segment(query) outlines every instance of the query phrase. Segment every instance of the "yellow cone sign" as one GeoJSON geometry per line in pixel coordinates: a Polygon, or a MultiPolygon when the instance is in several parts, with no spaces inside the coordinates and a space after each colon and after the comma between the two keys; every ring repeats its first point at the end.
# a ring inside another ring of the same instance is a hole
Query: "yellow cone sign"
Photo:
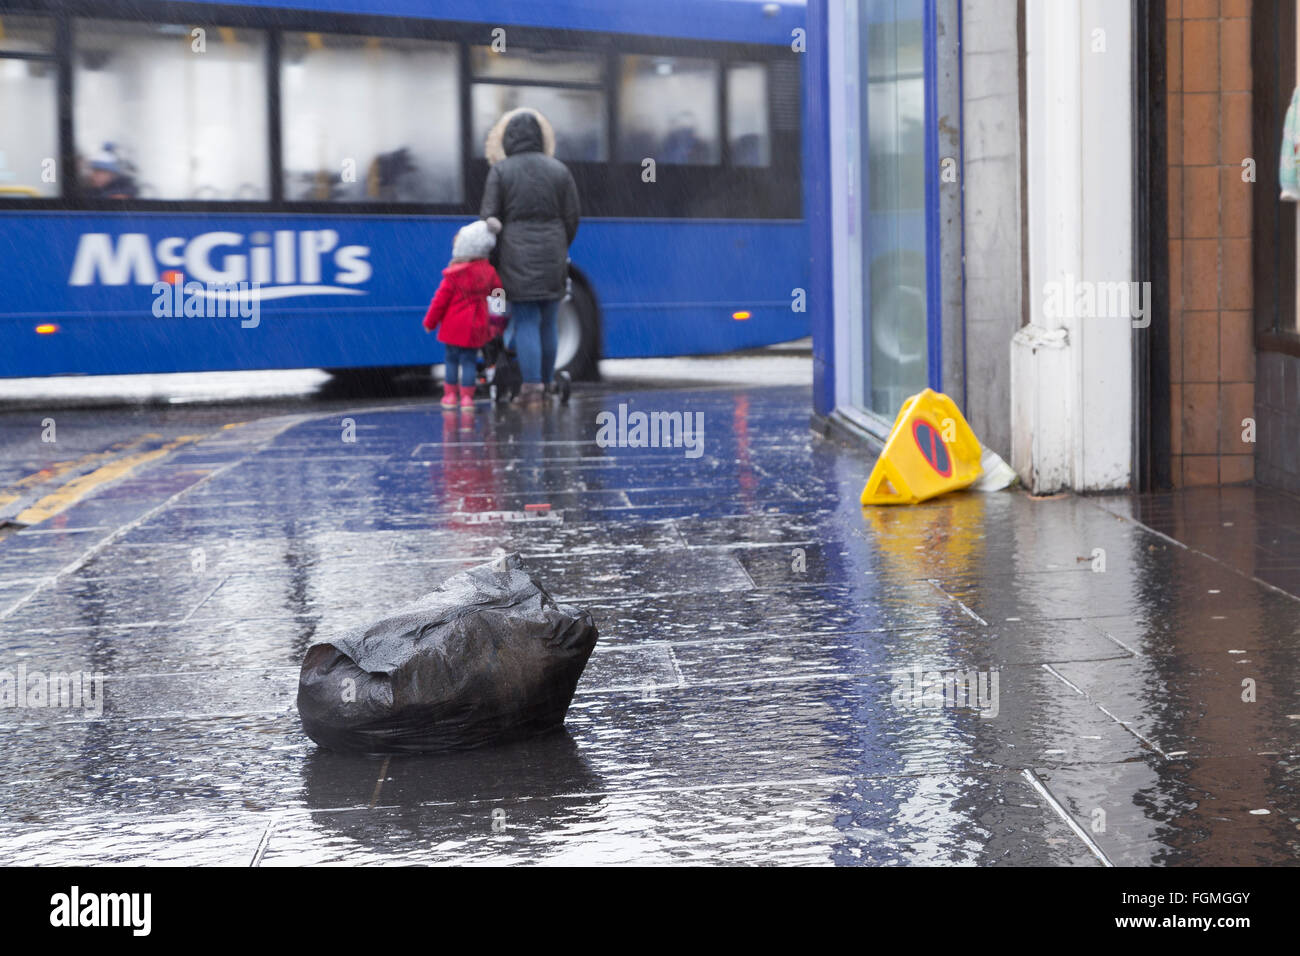
{"type": "Polygon", "coordinates": [[[911,504],[971,485],[981,474],[981,445],[954,402],[947,396],[927,388],[904,402],[885,445],[862,492],[862,505],[911,504]]]}

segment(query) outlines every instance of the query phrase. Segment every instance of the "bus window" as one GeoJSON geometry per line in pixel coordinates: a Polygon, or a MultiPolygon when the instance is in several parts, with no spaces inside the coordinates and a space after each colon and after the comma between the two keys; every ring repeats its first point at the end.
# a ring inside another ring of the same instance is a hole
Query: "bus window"
{"type": "Polygon", "coordinates": [[[57,72],[53,58],[54,30],[52,20],[4,14],[0,18],[0,198],[32,198],[57,196],[60,192],[57,164],[57,72]]]}
{"type": "Polygon", "coordinates": [[[269,164],[266,93],[266,37],[261,31],[229,27],[77,20],[74,37],[74,129],[82,193],[89,198],[136,198],[174,200],[256,200],[269,198],[269,164]]]}
{"type": "Polygon", "coordinates": [[[600,54],[561,50],[542,50],[511,47],[499,54],[486,46],[471,47],[471,64],[474,77],[479,80],[524,80],[535,83],[553,83],[598,85],[604,83],[604,58],[600,54]]]}
{"type": "Polygon", "coordinates": [[[766,65],[758,63],[736,63],[728,66],[727,76],[728,88],[727,116],[730,160],[734,166],[767,167],[771,161],[771,148],[768,119],[768,82],[766,65]]]}
{"type": "Polygon", "coordinates": [[[502,114],[518,107],[532,107],[545,116],[554,129],[556,140],[556,157],[563,160],[599,162],[607,160],[604,96],[600,92],[514,85],[476,84],[472,93],[474,144],[476,157],[483,157],[487,133],[502,114]]]}
{"type": "Polygon", "coordinates": [[[459,57],[454,44],[410,39],[369,37],[310,32],[284,34],[281,77],[284,192],[286,199],[304,201],[426,203],[453,203],[461,200],[459,92],[459,57]]]}
{"type": "Polygon", "coordinates": [[[474,83],[471,94],[474,156],[483,157],[486,135],[502,113],[520,107],[531,107],[543,114],[552,125],[556,139],[556,157],[568,161],[602,162],[608,160],[608,132],[606,124],[606,95],[604,91],[604,60],[600,55],[566,51],[545,51],[513,48],[504,53],[495,53],[485,46],[471,47],[471,61],[474,83]]]}
{"type": "Polygon", "coordinates": [[[657,163],[715,165],[720,162],[720,148],[718,94],[718,62],[709,59],[646,55],[623,55],[619,91],[620,126],[618,156],[621,161],[639,163],[646,158],[653,158],[657,163]]]}

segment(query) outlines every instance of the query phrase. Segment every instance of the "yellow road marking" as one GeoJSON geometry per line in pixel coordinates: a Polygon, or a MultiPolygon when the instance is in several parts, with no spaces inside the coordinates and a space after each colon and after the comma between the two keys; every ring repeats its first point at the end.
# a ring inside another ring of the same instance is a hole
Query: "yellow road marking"
{"type": "Polygon", "coordinates": [[[162,437],[159,433],[147,433],[129,441],[118,442],[101,451],[89,453],[74,459],[53,463],[32,474],[28,475],[0,491],[0,508],[20,499],[27,492],[34,488],[70,471],[98,461],[107,459],[152,440],[156,440],[162,437]]]}
{"type": "Polygon", "coordinates": [[[19,524],[32,525],[46,520],[76,503],[103,484],[125,476],[144,464],[165,456],[179,446],[200,440],[205,435],[189,435],[180,437],[156,449],[137,453],[116,459],[87,474],[74,479],[18,514],[14,520],[19,524]]]}

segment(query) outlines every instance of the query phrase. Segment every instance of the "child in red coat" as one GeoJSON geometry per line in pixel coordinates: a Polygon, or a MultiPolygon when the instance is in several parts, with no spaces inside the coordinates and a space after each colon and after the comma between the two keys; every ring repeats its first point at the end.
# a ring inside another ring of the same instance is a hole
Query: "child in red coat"
{"type": "Polygon", "coordinates": [[[441,403],[444,408],[473,408],[477,373],[478,350],[492,338],[493,333],[489,319],[487,298],[501,287],[501,280],[487,259],[495,244],[495,236],[501,227],[497,219],[473,222],[459,231],[454,239],[452,260],[442,273],[442,279],[423,321],[425,331],[430,332],[439,327],[438,340],[444,344],[446,353],[444,394],[441,403]]]}

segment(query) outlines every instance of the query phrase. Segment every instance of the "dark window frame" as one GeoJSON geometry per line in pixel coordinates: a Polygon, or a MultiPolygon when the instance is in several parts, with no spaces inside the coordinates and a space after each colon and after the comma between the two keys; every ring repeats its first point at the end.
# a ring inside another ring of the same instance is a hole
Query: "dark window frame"
{"type": "MultiPolygon", "coordinates": [[[[727,87],[728,66],[734,61],[728,58],[715,55],[694,55],[688,58],[711,61],[716,68],[714,83],[718,112],[717,133],[719,137],[719,157],[716,163],[691,164],[665,163],[656,162],[656,169],[661,165],[674,168],[686,168],[715,169],[721,167],[730,167],[730,160],[728,148],[729,127],[728,118],[725,113],[728,100],[727,87]]],[[[611,162],[623,164],[625,162],[616,158],[620,144],[616,141],[611,144],[611,162]]],[[[621,97],[622,91],[611,84],[612,94],[621,97]]],[[[647,55],[646,53],[626,51],[620,55],[647,55]]],[[[639,167],[644,158],[636,163],[627,163],[639,167]]]]}
{"type": "MultiPolygon", "coordinates": [[[[469,93],[471,110],[468,115],[471,126],[470,157],[474,159],[477,148],[473,140],[474,132],[472,128],[473,117],[472,110],[473,86],[512,86],[593,92],[599,92],[604,97],[605,127],[604,152],[612,160],[614,144],[610,134],[609,119],[609,97],[612,86],[611,59],[601,51],[593,51],[567,47],[553,48],[557,52],[580,53],[591,53],[599,60],[602,80],[596,82],[548,79],[506,78],[474,74],[472,48],[486,46],[490,48],[490,43],[468,43],[463,46],[463,55],[468,62],[466,71],[471,87],[469,93]]],[[[524,49],[536,49],[525,44],[517,44],[524,49]]]]}
{"type": "MultiPolygon", "coordinates": [[[[38,53],[15,51],[0,51],[0,62],[7,60],[36,61],[49,63],[54,70],[56,87],[55,92],[56,110],[61,112],[62,88],[60,45],[62,39],[59,19],[47,12],[37,11],[16,10],[11,12],[16,16],[29,16],[50,21],[53,37],[50,53],[38,53]]],[[[59,115],[55,116],[55,152],[58,157],[55,184],[58,188],[58,195],[51,197],[34,197],[22,198],[0,195],[6,205],[13,203],[19,208],[27,208],[35,204],[61,201],[65,193],[65,178],[58,174],[58,170],[66,169],[61,154],[62,131],[59,121],[59,115]]]]}
{"type": "MultiPolygon", "coordinates": [[[[275,51],[268,63],[268,80],[271,97],[268,101],[268,119],[275,132],[274,142],[268,142],[268,148],[276,150],[272,159],[273,186],[271,202],[292,212],[315,212],[319,210],[345,210],[358,209],[372,212],[393,209],[405,212],[414,209],[438,208],[460,206],[464,203],[430,203],[310,200],[288,199],[284,195],[283,108],[283,91],[282,76],[284,36],[290,33],[312,33],[361,37],[383,36],[402,39],[431,40],[427,37],[327,29],[302,30],[279,27],[269,31],[273,39],[269,45],[275,51]]],[[[430,41],[455,47],[457,81],[461,88],[457,90],[459,118],[463,127],[465,115],[463,88],[465,73],[465,44],[434,39],[430,41]]],[[[464,186],[464,150],[462,129],[462,145],[457,161],[462,191],[464,186]]]]}
{"type": "MultiPolygon", "coordinates": [[[[132,0],[67,0],[41,8],[29,1],[0,2],[0,14],[41,16],[54,20],[59,84],[57,121],[62,187],[59,197],[22,199],[0,198],[0,211],[36,211],[433,216],[475,216],[487,170],[487,161],[472,156],[470,47],[490,43],[492,24],[282,9],[132,0]],[[195,26],[255,29],[267,32],[267,98],[271,181],[270,200],[232,200],[88,199],[80,196],[72,124],[73,20],[85,17],[120,21],[179,22],[195,26]],[[280,77],[281,34],[294,30],[451,41],[459,45],[460,76],[462,203],[422,203],[296,201],[283,198],[280,77]]],[[[769,83],[767,107],[773,162],[769,167],[729,166],[729,133],[725,107],[727,65],[733,62],[761,62],[770,64],[802,56],[784,46],[506,25],[511,41],[522,47],[566,49],[605,54],[607,128],[611,159],[607,162],[568,162],[583,201],[584,218],[802,219],[802,112],[797,129],[778,131],[774,122],[775,89],[769,83]],[[716,58],[723,95],[720,122],[724,160],[716,166],[661,166],[658,186],[673,187],[642,190],[640,164],[618,163],[612,151],[619,129],[615,90],[617,56],[623,52],[716,58]]],[[[793,73],[802,85],[802,68],[793,73]]]]}
{"type": "MultiPolygon", "coordinates": [[[[179,23],[198,28],[235,27],[261,36],[264,43],[267,121],[271,121],[273,104],[278,114],[280,94],[279,84],[270,82],[273,77],[278,77],[281,31],[275,31],[253,24],[232,24],[225,21],[203,22],[185,19],[179,21],[140,17],[125,18],[82,14],[67,17],[63,34],[66,38],[67,93],[69,142],[67,152],[71,164],[64,167],[76,175],[75,188],[69,188],[62,196],[74,209],[105,203],[111,208],[131,207],[135,203],[146,203],[150,208],[159,203],[211,206],[218,209],[236,205],[261,205],[277,201],[281,198],[276,188],[283,183],[275,177],[282,172],[281,138],[275,125],[268,131],[266,165],[268,199],[250,200],[209,200],[144,198],[133,200],[90,200],[80,195],[80,169],[77,159],[76,127],[74,114],[75,90],[77,21],[91,21],[117,23],[179,23]]],[[[96,147],[86,143],[82,156],[89,156],[96,147]]],[[[73,183],[72,178],[65,178],[66,182],[73,183]]],[[[64,98],[59,96],[60,105],[64,98]]]]}
{"type": "MultiPolygon", "coordinates": [[[[732,168],[770,168],[773,160],[774,112],[774,98],[772,94],[773,78],[769,60],[749,61],[738,58],[732,58],[723,63],[723,97],[720,108],[729,112],[731,92],[731,73],[733,67],[758,64],[764,67],[766,92],[764,124],[768,140],[769,160],[767,166],[741,166],[732,168]]],[[[732,164],[731,148],[732,132],[730,128],[730,118],[728,115],[723,122],[726,133],[726,138],[722,145],[726,164],[732,164]]]]}

